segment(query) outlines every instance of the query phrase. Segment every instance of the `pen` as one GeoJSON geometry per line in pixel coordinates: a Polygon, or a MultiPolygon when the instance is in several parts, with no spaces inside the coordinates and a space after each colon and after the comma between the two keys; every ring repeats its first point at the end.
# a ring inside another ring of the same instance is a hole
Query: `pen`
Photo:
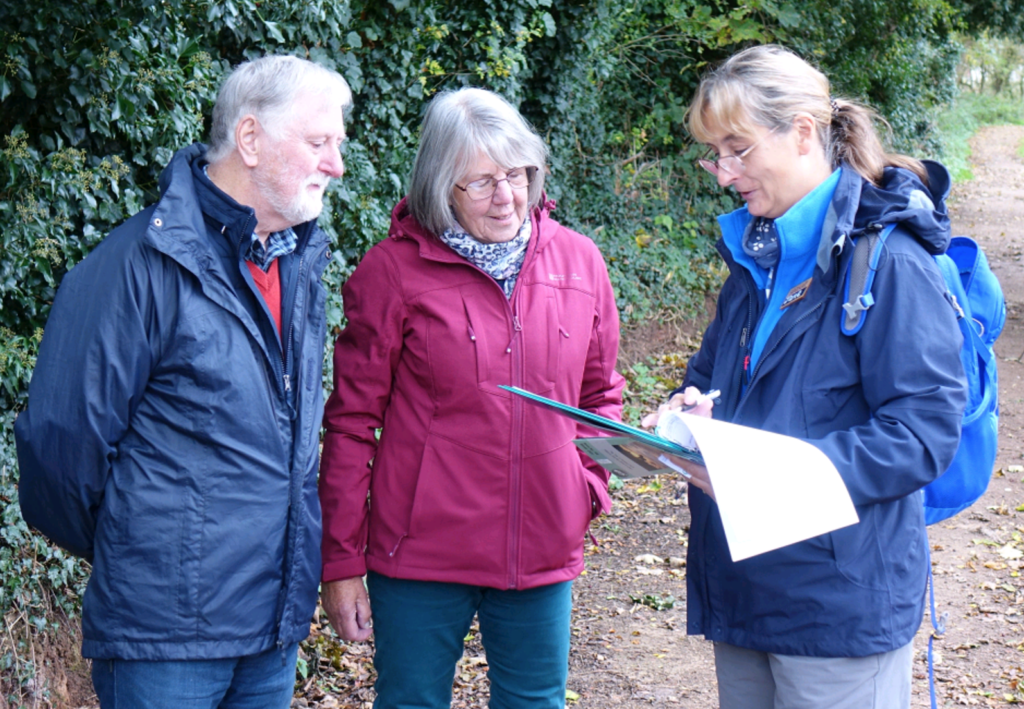
{"type": "Polygon", "coordinates": [[[680,410],[681,412],[685,412],[692,409],[705,399],[718,399],[721,395],[721,391],[717,389],[714,389],[702,395],[701,400],[694,404],[684,405],[680,410]]]}

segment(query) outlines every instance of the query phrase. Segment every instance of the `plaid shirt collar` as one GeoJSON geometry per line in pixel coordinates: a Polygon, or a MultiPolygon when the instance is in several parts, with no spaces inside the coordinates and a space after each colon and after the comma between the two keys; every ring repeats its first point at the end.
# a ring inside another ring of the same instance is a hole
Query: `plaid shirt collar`
{"type": "Polygon", "coordinates": [[[272,233],[268,237],[265,244],[261,243],[255,233],[252,234],[250,245],[246,252],[246,259],[253,262],[262,270],[266,272],[277,257],[293,253],[297,246],[297,237],[293,229],[289,227],[284,230],[272,233]]]}

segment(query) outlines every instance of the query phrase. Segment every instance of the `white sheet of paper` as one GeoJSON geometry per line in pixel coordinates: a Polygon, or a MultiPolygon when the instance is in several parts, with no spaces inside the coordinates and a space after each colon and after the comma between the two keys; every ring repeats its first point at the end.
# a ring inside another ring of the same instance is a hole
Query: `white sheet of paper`
{"type": "Polygon", "coordinates": [[[689,428],[703,456],[713,485],[732,559],[737,561],[857,523],[859,519],[844,483],[835,467],[823,452],[802,440],[735,424],[672,411],[689,428]]]}

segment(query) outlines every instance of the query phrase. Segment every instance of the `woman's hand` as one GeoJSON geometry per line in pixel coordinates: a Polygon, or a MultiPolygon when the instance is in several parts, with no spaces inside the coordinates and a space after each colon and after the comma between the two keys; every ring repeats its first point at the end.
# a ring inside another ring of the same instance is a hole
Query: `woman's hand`
{"type": "Polygon", "coordinates": [[[335,632],[347,642],[359,642],[367,640],[372,633],[371,610],[367,592],[362,577],[355,577],[346,579],[323,583],[321,587],[321,603],[335,632]]]}
{"type": "Polygon", "coordinates": [[[714,404],[712,398],[704,395],[697,389],[691,386],[686,388],[683,392],[674,394],[668,401],[660,406],[657,412],[646,415],[641,422],[641,427],[648,428],[655,426],[663,414],[670,410],[677,409],[686,409],[686,413],[711,418],[714,404]]]}
{"type": "Polygon", "coordinates": [[[714,500],[716,499],[714,491],[709,474],[705,466],[683,458],[678,457],[669,453],[662,453],[663,462],[667,461],[671,463],[670,467],[680,470],[688,483],[697,487],[714,500]]]}
{"type": "MultiPolygon", "coordinates": [[[[703,394],[694,387],[687,387],[683,392],[674,394],[668,401],[660,406],[657,412],[649,414],[643,418],[641,425],[646,428],[654,427],[665,413],[672,410],[684,409],[690,414],[711,418],[714,405],[713,401],[714,391],[711,397],[703,394]]],[[[693,462],[665,452],[664,457],[669,460],[674,468],[681,471],[688,483],[695,485],[711,498],[716,499],[708,472],[705,466],[693,462]]]]}

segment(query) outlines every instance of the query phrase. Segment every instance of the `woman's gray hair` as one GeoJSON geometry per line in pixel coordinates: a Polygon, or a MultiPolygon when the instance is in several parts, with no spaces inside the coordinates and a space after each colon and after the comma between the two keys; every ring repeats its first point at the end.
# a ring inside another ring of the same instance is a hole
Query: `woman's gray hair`
{"type": "Polygon", "coordinates": [[[505,170],[521,167],[536,167],[537,171],[529,187],[528,204],[531,210],[539,204],[543,192],[545,167],[548,151],[543,141],[514,107],[498,94],[479,88],[465,88],[441,93],[430,102],[422,124],[420,143],[412,172],[408,197],[409,210],[418,223],[434,234],[441,234],[456,222],[451,202],[455,185],[466,176],[480,151],[505,170]]]}
{"type": "Polygon", "coordinates": [[[756,125],[784,132],[790,130],[797,114],[808,114],[813,118],[828,160],[834,169],[844,162],[871,182],[878,184],[886,166],[908,168],[927,181],[923,165],[913,158],[885,151],[875,126],[878,116],[869,108],[851,100],[831,96],[829,80],[823,73],[791,51],[777,45],[761,45],[740,51],[702,78],[687,115],[690,132],[701,143],[708,143],[717,132],[750,137],[756,125]]]}
{"type": "Polygon", "coordinates": [[[290,55],[269,55],[240,64],[228,77],[221,87],[213,111],[207,159],[214,163],[227,156],[235,147],[235,130],[239,121],[247,115],[253,115],[264,129],[275,135],[279,135],[284,120],[289,116],[298,95],[305,92],[328,93],[346,112],[352,101],[351,89],[341,75],[316,63],[290,55]]]}

